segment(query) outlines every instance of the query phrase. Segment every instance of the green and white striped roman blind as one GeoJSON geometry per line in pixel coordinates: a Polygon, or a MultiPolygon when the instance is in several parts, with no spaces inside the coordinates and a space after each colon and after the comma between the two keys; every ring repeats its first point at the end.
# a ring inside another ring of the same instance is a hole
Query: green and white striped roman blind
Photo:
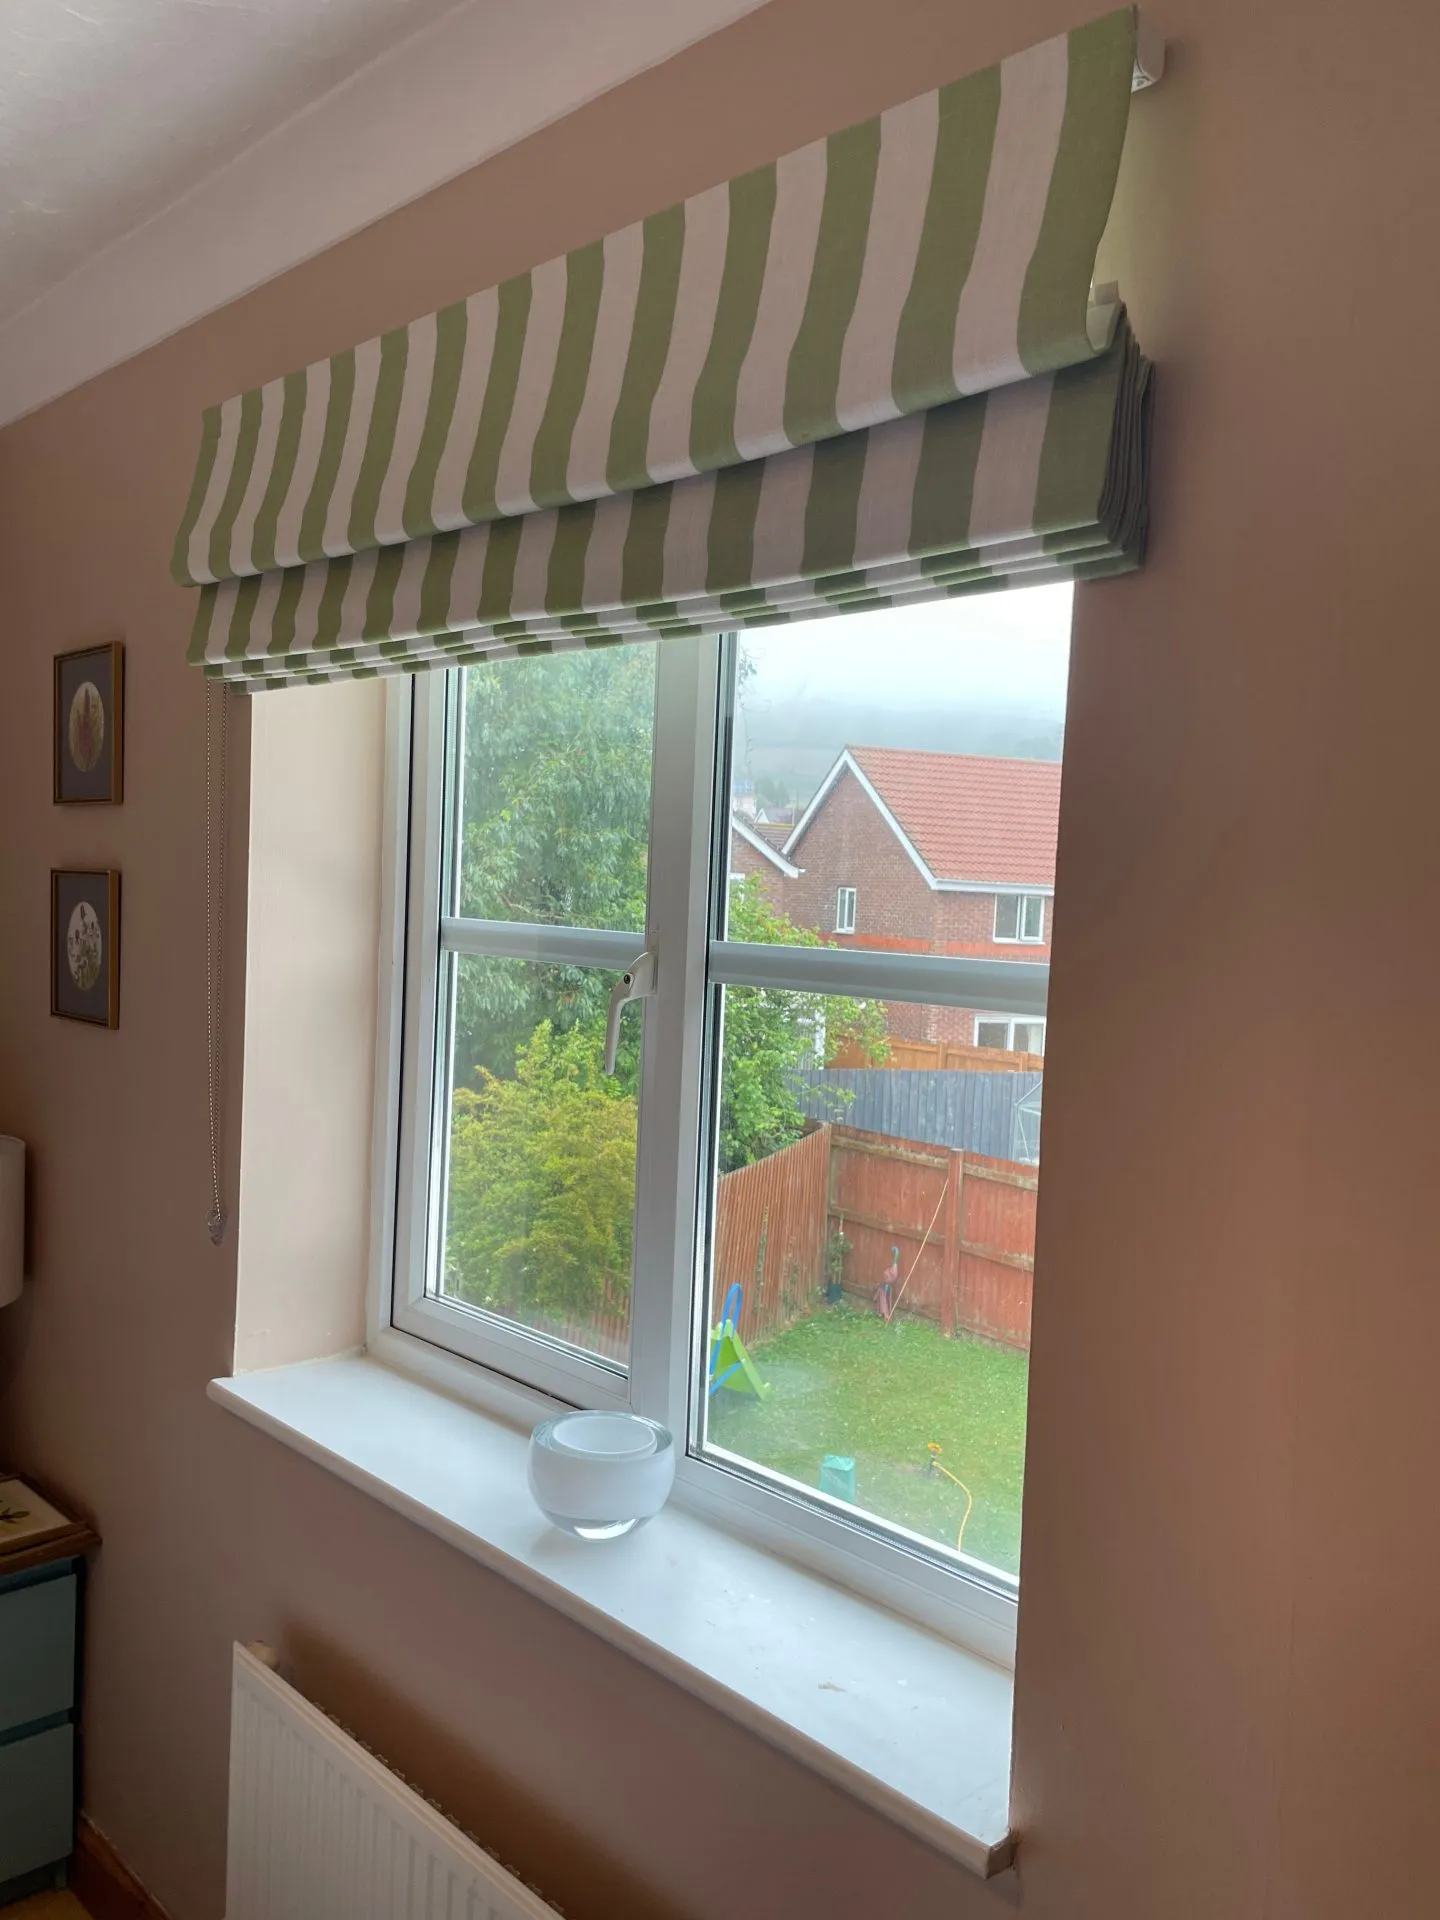
{"type": "Polygon", "coordinates": [[[461,302],[211,408],[173,563],[177,580],[201,588],[190,657],[210,673],[253,687],[352,677],[531,651],[724,629],[1136,566],[1144,546],[1148,371],[1112,290],[1092,297],[1091,276],[1119,165],[1135,60],[1136,14],[1128,7],[795,152],[461,302]]]}

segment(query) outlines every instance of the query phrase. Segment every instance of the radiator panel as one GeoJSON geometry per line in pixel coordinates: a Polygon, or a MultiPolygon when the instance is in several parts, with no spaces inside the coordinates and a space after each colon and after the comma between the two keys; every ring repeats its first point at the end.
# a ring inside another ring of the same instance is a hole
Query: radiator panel
{"type": "Polygon", "coordinates": [[[238,1644],[234,1650],[226,1920],[560,1920],[554,1911],[381,1764],[375,1757],[238,1644]]]}

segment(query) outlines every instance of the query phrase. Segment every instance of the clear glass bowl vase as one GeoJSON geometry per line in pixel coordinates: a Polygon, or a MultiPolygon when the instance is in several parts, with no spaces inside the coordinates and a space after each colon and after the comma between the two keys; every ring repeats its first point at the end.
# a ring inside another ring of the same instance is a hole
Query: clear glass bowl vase
{"type": "Polygon", "coordinates": [[[673,1435],[661,1424],[634,1413],[571,1411],[541,1422],[532,1432],[528,1460],[528,1483],[538,1506],[555,1527],[586,1540],[614,1539],[634,1531],[659,1512],[668,1497],[676,1474],[673,1435]]]}

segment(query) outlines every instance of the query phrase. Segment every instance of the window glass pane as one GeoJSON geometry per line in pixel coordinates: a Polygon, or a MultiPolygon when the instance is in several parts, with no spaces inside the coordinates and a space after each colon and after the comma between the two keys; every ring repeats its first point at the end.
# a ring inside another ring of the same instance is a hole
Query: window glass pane
{"type": "Polygon", "coordinates": [[[842,935],[850,956],[874,954],[873,986],[859,998],[731,985],[714,993],[720,1035],[711,1093],[716,1159],[703,1297],[705,1332],[696,1397],[701,1445],[765,1483],[850,1507],[861,1521],[1012,1579],[1018,1564],[1043,1076],[1017,1069],[1016,1054],[1042,1052],[1044,1019],[995,1014],[983,1001],[955,1007],[886,998],[897,954],[1034,963],[1054,874],[1071,604],[1068,588],[1046,588],[752,632],[739,636],[730,745],[730,876],[717,930],[728,940],[819,947],[842,935]]]}
{"type": "Polygon", "coordinates": [[[573,925],[641,932],[645,925],[656,649],[639,645],[504,660],[464,670],[457,911],[465,917],[573,925]]]}
{"type": "Polygon", "coordinates": [[[732,825],[727,870],[751,879],[771,910],[771,924],[744,910],[728,937],[766,940],[778,920],[827,940],[845,927],[838,889],[853,889],[866,904],[849,944],[882,950],[993,956],[994,940],[1037,936],[1043,925],[1043,901],[1029,907],[1029,932],[1023,935],[1021,900],[1030,888],[1053,885],[1071,604],[1071,589],[1061,585],[746,631],[739,637],[729,777],[732,825]]]}
{"type": "Polygon", "coordinates": [[[712,1212],[703,1387],[705,1444],[793,1486],[837,1497],[866,1516],[1008,1576],[1018,1569],[1037,1175],[1040,1074],[988,1070],[962,1045],[959,1064],[941,1065],[948,1042],[969,1040],[973,1011],[732,987],[725,990],[718,1098],[719,1173],[712,1212]],[[928,1066],[903,1066],[919,1047],[931,1049],[928,1066]]]}
{"type": "Polygon", "coordinates": [[[601,1067],[608,997],[617,976],[603,970],[464,956],[451,959],[452,1088],[446,1125],[444,1208],[432,1293],[622,1365],[628,1353],[641,1023],[639,1007],[625,1013],[616,1075],[605,1076],[601,1067]]]}

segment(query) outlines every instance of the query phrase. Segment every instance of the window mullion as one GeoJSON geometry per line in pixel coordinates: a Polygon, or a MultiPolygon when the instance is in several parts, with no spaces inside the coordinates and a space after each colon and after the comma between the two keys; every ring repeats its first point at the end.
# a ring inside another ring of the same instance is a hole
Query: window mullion
{"type": "Polygon", "coordinates": [[[711,871],[711,843],[720,640],[710,638],[665,640],[658,653],[647,946],[657,960],[656,990],[646,1009],[638,1146],[634,1277],[631,1310],[631,1388],[634,1407],[684,1433],[688,1381],[699,1182],[705,978],[711,871]]]}

